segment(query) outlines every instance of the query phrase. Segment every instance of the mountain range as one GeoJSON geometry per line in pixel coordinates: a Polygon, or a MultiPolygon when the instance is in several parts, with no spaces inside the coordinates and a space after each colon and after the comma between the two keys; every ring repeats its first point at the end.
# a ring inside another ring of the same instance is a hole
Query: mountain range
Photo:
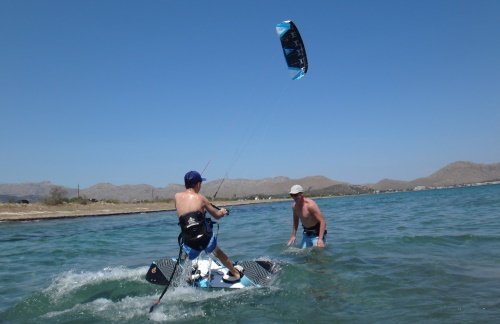
{"type": "MultiPolygon", "coordinates": [[[[282,176],[257,180],[241,179],[222,179],[206,182],[202,188],[202,193],[209,197],[213,197],[217,192],[217,198],[226,199],[282,197],[287,197],[289,189],[294,184],[302,185],[307,194],[314,196],[343,195],[390,191],[397,191],[455,186],[479,183],[500,181],[500,163],[486,164],[459,161],[450,164],[428,176],[409,181],[384,179],[374,184],[358,185],[332,180],[323,176],[311,176],[298,179],[293,179],[282,176]]],[[[184,190],[184,186],[180,184],[171,184],[162,188],[157,188],[147,184],[131,185],[115,185],[108,183],[100,183],[85,189],[63,188],[67,194],[68,198],[79,196],[91,199],[130,202],[172,199],[175,193],[184,190]]],[[[53,187],[61,187],[46,181],[37,183],[0,184],[0,202],[16,201],[21,200],[38,201],[48,196],[53,187]]]]}

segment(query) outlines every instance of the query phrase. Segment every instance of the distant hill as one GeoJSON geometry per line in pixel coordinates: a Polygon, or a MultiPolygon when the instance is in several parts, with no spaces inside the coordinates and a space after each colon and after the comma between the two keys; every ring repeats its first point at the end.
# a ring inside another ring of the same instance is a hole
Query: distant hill
{"type": "MultiPolygon", "coordinates": [[[[0,184],[0,202],[15,202],[19,200],[38,201],[49,195],[51,189],[58,186],[48,181],[33,183],[5,184],[0,184]]],[[[77,189],[65,188],[69,196],[76,195],[77,189]]]]}
{"type": "MultiPolygon", "coordinates": [[[[253,198],[256,196],[264,197],[282,195],[287,195],[289,189],[293,184],[298,183],[302,184],[306,190],[314,190],[323,188],[340,183],[324,177],[316,176],[299,179],[292,179],[285,177],[268,178],[259,180],[237,179],[225,179],[221,186],[222,179],[215,180],[204,183],[202,189],[202,193],[209,197],[213,197],[217,191],[217,198],[233,199],[240,198],[253,198]]],[[[107,183],[102,183],[80,191],[80,195],[101,200],[135,201],[142,200],[172,199],[175,193],[184,190],[184,184],[171,184],[163,188],[158,188],[148,185],[127,185],[117,186],[107,183]]]]}
{"type": "Polygon", "coordinates": [[[417,179],[411,182],[413,185],[430,187],[447,186],[466,184],[478,183],[490,181],[496,181],[500,180],[500,163],[492,164],[479,164],[468,162],[460,161],[448,165],[427,177],[417,179]]]}
{"type": "Polygon", "coordinates": [[[402,181],[385,179],[375,184],[370,186],[375,189],[384,191],[391,190],[406,190],[413,189],[416,187],[425,187],[429,188],[444,187],[478,183],[500,181],[500,163],[490,164],[480,164],[469,162],[459,161],[450,164],[427,177],[420,178],[410,181],[402,181]]]}
{"type": "Polygon", "coordinates": [[[166,188],[156,188],[150,185],[143,184],[137,185],[124,185],[118,186],[108,183],[100,183],[86,189],[80,190],[80,196],[102,200],[112,200],[130,202],[137,201],[154,200],[172,198],[176,191],[178,191],[184,187],[172,185],[166,188]]]}
{"type": "MultiPolygon", "coordinates": [[[[203,184],[202,193],[209,197],[213,197],[220,186],[217,198],[231,199],[248,198],[286,197],[290,188],[293,184],[301,184],[308,195],[317,196],[358,194],[373,192],[374,190],[383,191],[412,190],[416,187],[443,187],[495,181],[500,181],[500,163],[492,164],[481,164],[459,161],[448,165],[427,177],[420,178],[410,181],[403,181],[387,179],[382,180],[375,184],[361,186],[337,181],[321,176],[313,176],[296,179],[285,177],[276,177],[257,180],[241,179],[225,179],[221,186],[222,179],[214,180],[203,184]]],[[[146,184],[117,186],[109,183],[100,183],[85,189],[81,189],[79,193],[81,197],[100,200],[112,200],[128,202],[172,199],[175,193],[184,189],[183,184],[170,184],[163,188],[157,188],[146,184]]],[[[25,199],[32,201],[40,200],[49,195],[51,189],[58,186],[46,181],[37,183],[0,184],[0,202],[15,201],[25,199]]],[[[78,190],[74,188],[64,188],[70,198],[78,196],[78,190]]]]}
{"type": "Polygon", "coordinates": [[[411,186],[408,181],[404,181],[388,179],[384,179],[373,185],[367,185],[370,187],[376,190],[382,191],[401,190],[406,190],[410,188],[411,186]]]}
{"type": "MultiPolygon", "coordinates": [[[[277,196],[281,195],[282,196],[287,195],[292,185],[299,184],[303,186],[304,190],[311,192],[312,191],[322,189],[337,184],[341,183],[322,176],[312,176],[298,179],[291,179],[287,177],[277,177],[258,180],[238,179],[226,179],[223,183],[217,195],[217,198],[227,198],[231,199],[238,198],[252,198],[257,196],[261,197],[277,196]]],[[[207,196],[212,197],[216,192],[222,180],[217,180],[204,184],[201,191],[207,196]]]]}
{"type": "MultiPolygon", "coordinates": [[[[243,198],[287,196],[290,188],[293,184],[301,184],[307,192],[311,192],[342,183],[320,176],[314,176],[298,179],[292,179],[285,177],[276,177],[257,180],[241,179],[225,179],[221,186],[222,179],[215,180],[204,183],[202,189],[202,193],[209,197],[213,197],[219,188],[216,198],[227,199],[232,199],[243,198]]],[[[127,202],[173,199],[175,193],[184,190],[184,184],[171,184],[163,188],[157,188],[147,184],[133,185],[121,185],[117,186],[109,183],[100,183],[85,189],[81,189],[79,193],[81,197],[100,200],[113,200],[127,202]]],[[[0,184],[0,200],[3,195],[9,199],[4,201],[15,201],[17,197],[24,197],[31,194],[29,201],[35,201],[40,200],[49,195],[51,189],[57,185],[48,182],[42,182],[38,183],[6,184],[0,184]]],[[[77,189],[64,188],[68,193],[69,198],[76,197],[78,193],[77,189]]]]}
{"type": "Polygon", "coordinates": [[[367,186],[353,185],[342,183],[341,184],[337,184],[324,188],[310,191],[309,194],[313,196],[321,196],[342,195],[354,195],[372,193],[374,192],[374,189],[367,186]]]}

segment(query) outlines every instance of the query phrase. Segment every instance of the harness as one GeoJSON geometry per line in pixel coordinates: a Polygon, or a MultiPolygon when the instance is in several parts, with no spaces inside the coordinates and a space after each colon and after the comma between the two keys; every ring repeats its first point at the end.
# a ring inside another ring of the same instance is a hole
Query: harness
{"type": "Polygon", "coordinates": [[[182,242],[192,248],[200,251],[205,249],[208,245],[213,235],[213,230],[212,232],[213,225],[211,219],[205,217],[205,212],[196,211],[187,213],[179,217],[179,224],[181,228],[181,233],[179,237],[181,238],[182,242]]]}
{"type": "MultiPolygon", "coordinates": [[[[319,236],[320,230],[320,225],[319,221],[316,225],[309,227],[307,227],[303,226],[303,234],[309,236],[319,236]]],[[[328,234],[327,233],[327,230],[325,228],[324,235],[328,234]]]]}

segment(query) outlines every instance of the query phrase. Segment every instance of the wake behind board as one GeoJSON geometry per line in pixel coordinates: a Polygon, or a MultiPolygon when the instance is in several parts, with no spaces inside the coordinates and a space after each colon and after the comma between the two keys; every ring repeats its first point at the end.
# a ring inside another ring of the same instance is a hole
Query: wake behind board
{"type": "MultiPolygon", "coordinates": [[[[190,285],[202,288],[239,288],[260,287],[269,286],[275,275],[279,270],[278,264],[274,262],[261,260],[253,261],[240,261],[235,263],[244,267],[244,274],[238,282],[233,283],[225,282],[223,279],[224,274],[229,270],[214,260],[207,260],[198,260],[191,263],[182,261],[177,267],[175,271],[174,280],[180,276],[185,276],[185,282],[190,285]],[[187,264],[191,269],[184,271],[187,264]]],[[[146,280],[153,284],[164,285],[169,284],[168,280],[174,270],[176,259],[160,259],[152,263],[146,275],[146,280]]]]}

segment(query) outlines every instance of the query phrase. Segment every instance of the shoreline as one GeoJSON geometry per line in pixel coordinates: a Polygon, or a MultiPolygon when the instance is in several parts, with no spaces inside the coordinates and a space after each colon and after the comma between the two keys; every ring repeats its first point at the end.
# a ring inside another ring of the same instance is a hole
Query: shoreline
{"type": "MultiPolygon", "coordinates": [[[[25,204],[11,203],[0,203],[0,222],[34,221],[84,217],[94,217],[124,215],[171,211],[175,211],[175,206],[173,202],[156,202],[134,203],[112,203],[98,202],[84,205],[76,203],[65,203],[61,205],[50,206],[40,203],[25,204]]],[[[288,199],[272,199],[270,200],[249,200],[227,201],[217,201],[217,206],[226,207],[231,206],[269,203],[283,201],[288,199]]]]}

